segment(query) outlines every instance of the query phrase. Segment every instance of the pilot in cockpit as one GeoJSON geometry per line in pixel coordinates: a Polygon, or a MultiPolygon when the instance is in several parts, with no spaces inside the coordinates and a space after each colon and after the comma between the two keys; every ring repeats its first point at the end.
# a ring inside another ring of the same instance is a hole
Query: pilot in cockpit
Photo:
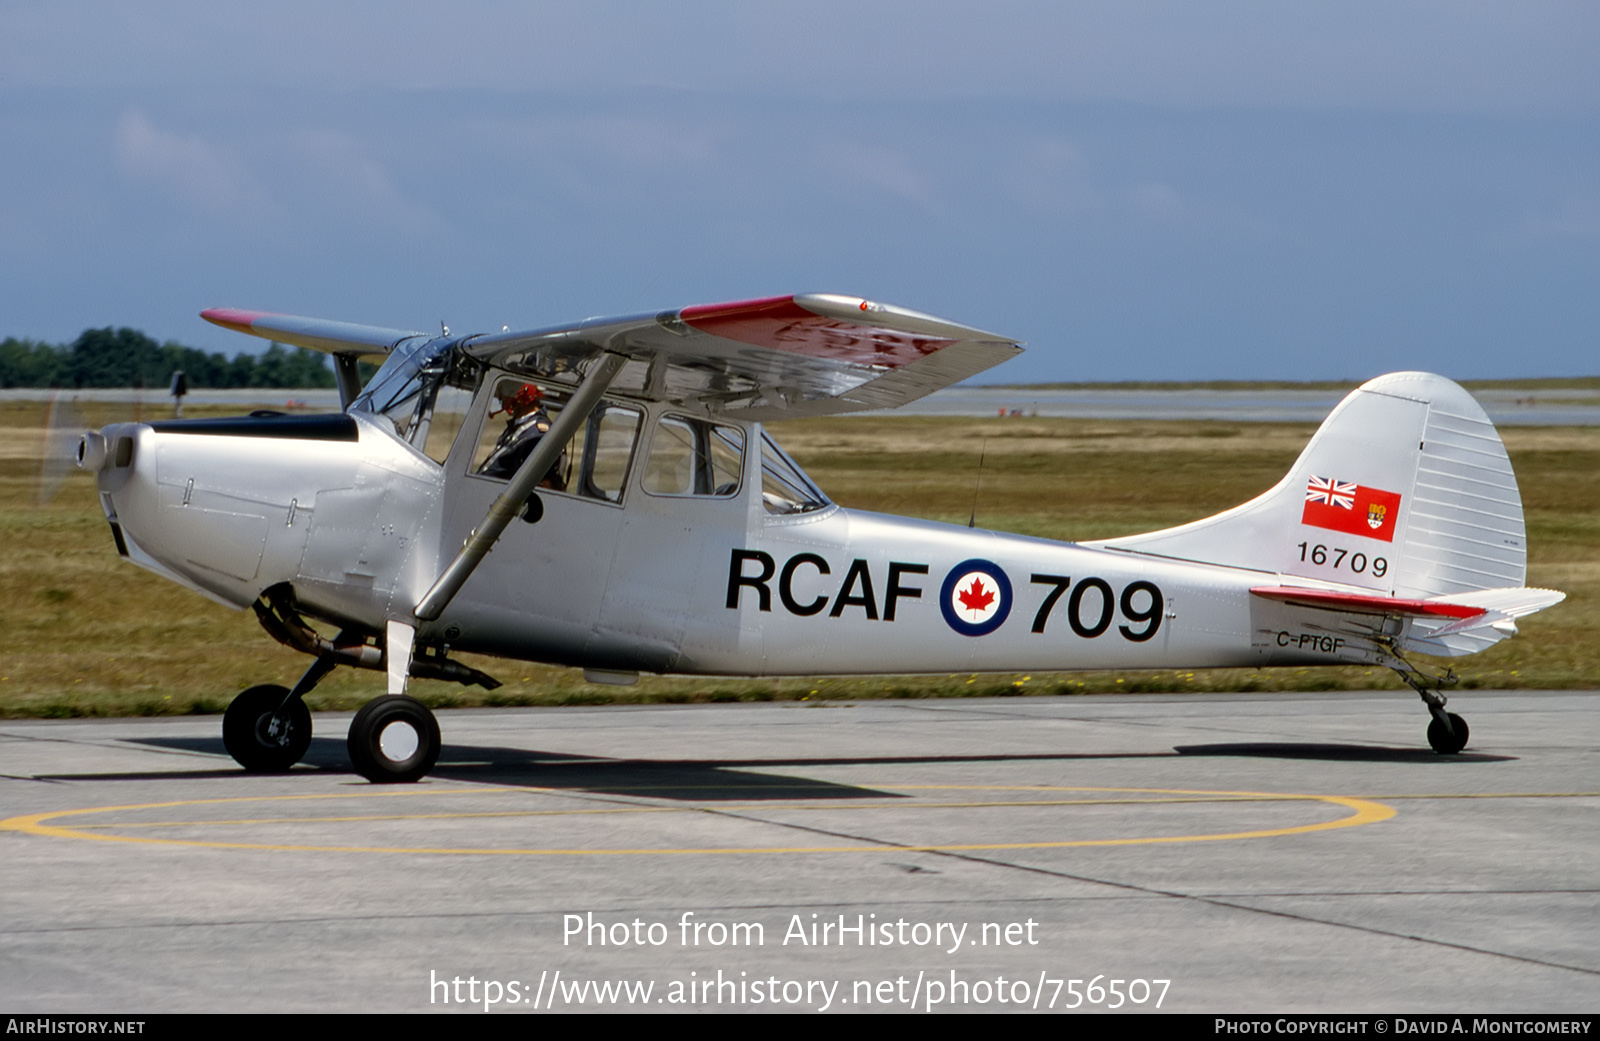
{"type": "MultiPolygon", "coordinates": [[[[506,428],[499,437],[494,448],[477,472],[486,476],[510,480],[550,428],[551,418],[545,404],[543,391],[532,383],[516,384],[507,380],[495,392],[501,407],[491,412],[491,417],[503,412],[508,416],[506,428]]],[[[564,450],[539,485],[561,491],[565,486],[566,460],[564,450]]]]}

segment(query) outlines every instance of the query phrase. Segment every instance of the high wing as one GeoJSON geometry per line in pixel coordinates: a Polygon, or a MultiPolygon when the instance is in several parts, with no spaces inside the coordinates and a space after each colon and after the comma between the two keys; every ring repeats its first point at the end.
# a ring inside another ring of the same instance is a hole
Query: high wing
{"type": "MultiPolygon", "coordinates": [[[[463,352],[497,367],[549,379],[574,381],[603,353],[617,354],[627,360],[609,386],[613,392],[756,420],[895,408],[983,371],[1021,352],[1014,340],[912,311],[851,296],[807,294],[690,307],[652,314],[587,320],[576,325],[461,338],[463,352]]],[[[202,315],[221,326],[333,353],[383,353],[416,333],[262,313],[214,309],[202,315]]]]}
{"type": "Polygon", "coordinates": [[[427,337],[426,333],[399,330],[349,323],[229,308],[212,308],[201,312],[203,319],[224,328],[292,345],[334,354],[352,354],[366,356],[385,356],[400,343],[415,337],[427,337]]]}

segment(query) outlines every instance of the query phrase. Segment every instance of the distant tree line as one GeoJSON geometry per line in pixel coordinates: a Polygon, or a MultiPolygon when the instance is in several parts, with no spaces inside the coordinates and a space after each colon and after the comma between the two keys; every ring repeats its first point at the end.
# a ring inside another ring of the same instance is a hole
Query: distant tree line
{"type": "Polygon", "coordinates": [[[168,388],[174,370],[184,371],[190,388],[322,388],[335,386],[335,377],[323,353],[286,347],[275,342],[261,355],[241,353],[230,359],[221,353],[209,353],[171,341],[160,345],[137,329],[86,329],[72,344],[56,345],[10,337],[0,342],[0,387],[51,387],[66,388],[125,387],[168,388]]]}

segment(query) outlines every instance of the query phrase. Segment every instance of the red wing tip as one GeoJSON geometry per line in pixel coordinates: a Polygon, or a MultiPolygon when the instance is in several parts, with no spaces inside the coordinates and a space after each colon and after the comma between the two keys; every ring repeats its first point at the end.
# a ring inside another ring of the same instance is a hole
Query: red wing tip
{"type": "Polygon", "coordinates": [[[228,308],[212,308],[201,311],[200,316],[211,323],[238,331],[249,332],[253,322],[261,318],[270,317],[274,313],[228,308]]]}

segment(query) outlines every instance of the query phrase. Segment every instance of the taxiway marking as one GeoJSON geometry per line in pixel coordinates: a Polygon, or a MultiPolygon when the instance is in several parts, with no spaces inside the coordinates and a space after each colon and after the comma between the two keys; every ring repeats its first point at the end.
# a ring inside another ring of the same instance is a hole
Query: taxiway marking
{"type": "Polygon", "coordinates": [[[897,851],[964,852],[1221,841],[1287,836],[1374,823],[1392,818],[1397,811],[1381,802],[1350,796],[1263,792],[1013,785],[1008,786],[908,785],[879,784],[873,787],[902,791],[937,791],[1082,792],[1123,797],[925,803],[873,803],[777,805],[767,802],[714,805],[604,807],[558,810],[474,811],[419,814],[366,814],[308,817],[276,817],[60,824],[55,821],[106,814],[208,805],[338,799],[405,798],[462,795],[565,793],[558,789],[506,788],[243,797],[95,807],[18,816],[0,822],[0,829],[42,836],[126,843],[277,851],[452,855],[605,856],[839,853],[897,851]],[[113,834],[110,828],[202,827],[423,820],[459,820],[490,817],[607,815],[623,813],[699,813],[730,808],[813,811],[979,809],[1110,805],[1225,803],[1320,802],[1351,811],[1333,820],[1293,826],[1218,833],[1006,843],[863,843],[845,846],[770,847],[639,848],[635,849],[410,847],[260,843],[113,834]]]}

